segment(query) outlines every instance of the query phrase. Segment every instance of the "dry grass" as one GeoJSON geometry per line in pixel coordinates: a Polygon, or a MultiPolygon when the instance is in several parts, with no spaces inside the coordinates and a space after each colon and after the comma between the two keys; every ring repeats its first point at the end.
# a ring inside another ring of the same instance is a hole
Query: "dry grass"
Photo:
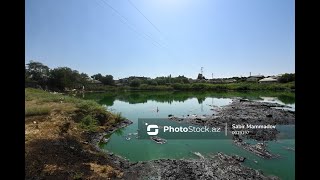
{"type": "Polygon", "coordinates": [[[110,177],[114,177],[121,178],[123,175],[123,173],[118,170],[116,170],[112,167],[108,165],[101,165],[94,163],[88,163],[89,166],[90,164],[90,169],[96,173],[101,174],[101,177],[106,178],[110,177]]]}
{"type": "MultiPolygon", "coordinates": [[[[103,107],[92,101],[87,101],[57,94],[52,94],[44,91],[32,89],[26,89],[25,114],[25,155],[26,165],[25,170],[27,179],[110,179],[123,176],[123,173],[116,168],[111,166],[107,158],[98,154],[90,144],[84,143],[89,141],[86,133],[86,129],[80,127],[80,123],[75,121],[74,115],[80,112],[90,120],[91,116],[102,114],[108,114],[107,118],[114,118],[112,114],[106,111],[103,107]]],[[[98,125],[98,129],[107,127],[98,125]]],[[[89,120],[87,125],[92,125],[89,120]]],[[[107,124],[111,123],[108,120],[107,124]]]]}

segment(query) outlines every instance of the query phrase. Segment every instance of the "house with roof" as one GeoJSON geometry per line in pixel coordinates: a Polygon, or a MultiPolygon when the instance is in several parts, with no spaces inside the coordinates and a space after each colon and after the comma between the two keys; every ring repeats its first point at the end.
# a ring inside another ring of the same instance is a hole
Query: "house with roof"
{"type": "Polygon", "coordinates": [[[259,80],[264,78],[264,76],[262,75],[253,75],[255,76],[250,76],[245,80],[251,82],[255,82],[259,81],[259,80]]]}
{"type": "Polygon", "coordinates": [[[271,77],[266,77],[268,78],[264,78],[260,80],[259,79],[259,83],[274,83],[279,81],[275,78],[271,77]]]}

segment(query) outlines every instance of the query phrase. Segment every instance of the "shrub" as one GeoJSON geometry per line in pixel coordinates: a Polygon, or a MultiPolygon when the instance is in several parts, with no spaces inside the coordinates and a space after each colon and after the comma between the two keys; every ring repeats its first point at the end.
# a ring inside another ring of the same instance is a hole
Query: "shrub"
{"type": "Polygon", "coordinates": [[[114,119],[116,123],[118,123],[125,120],[125,118],[121,115],[121,111],[120,113],[116,113],[114,119]]]}
{"type": "Polygon", "coordinates": [[[145,90],[149,88],[148,84],[141,84],[140,87],[140,89],[144,90],[145,88],[145,90]]]}
{"type": "Polygon", "coordinates": [[[130,86],[133,87],[139,87],[141,83],[142,82],[138,79],[134,79],[130,82],[130,86]]]}
{"type": "Polygon", "coordinates": [[[196,90],[200,90],[205,88],[206,85],[203,83],[194,83],[196,84],[192,84],[191,88],[196,90]]]}
{"type": "Polygon", "coordinates": [[[280,83],[284,83],[291,82],[295,81],[295,74],[294,73],[292,74],[285,73],[287,74],[283,74],[281,77],[280,76],[278,80],[280,83]]]}
{"type": "Polygon", "coordinates": [[[191,86],[188,84],[186,84],[176,83],[171,86],[176,90],[185,90],[190,89],[191,86]]]}
{"type": "Polygon", "coordinates": [[[98,121],[90,115],[88,115],[84,117],[80,122],[80,127],[84,129],[85,130],[93,132],[97,130],[97,127],[98,121]]]}

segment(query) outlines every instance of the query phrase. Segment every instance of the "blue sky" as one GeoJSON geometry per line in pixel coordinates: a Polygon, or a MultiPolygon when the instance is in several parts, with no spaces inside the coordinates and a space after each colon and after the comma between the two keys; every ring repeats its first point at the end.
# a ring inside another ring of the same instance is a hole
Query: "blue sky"
{"type": "Polygon", "coordinates": [[[294,0],[130,0],[155,26],[149,22],[132,6],[128,0],[26,0],[25,13],[25,61],[33,60],[41,62],[52,68],[65,66],[92,75],[96,73],[113,75],[115,79],[126,77],[131,75],[152,77],[172,75],[173,76],[184,75],[195,79],[203,66],[206,78],[211,78],[213,72],[213,78],[239,76],[248,76],[250,71],[254,74],[271,75],[283,73],[291,73],[295,71],[295,24],[294,0]],[[114,12],[113,7],[119,14],[114,12]]]}

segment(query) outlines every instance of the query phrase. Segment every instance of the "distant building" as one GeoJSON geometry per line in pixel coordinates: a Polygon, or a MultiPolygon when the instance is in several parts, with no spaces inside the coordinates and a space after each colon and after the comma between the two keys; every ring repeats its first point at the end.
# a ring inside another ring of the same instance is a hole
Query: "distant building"
{"type": "Polygon", "coordinates": [[[260,80],[259,79],[259,83],[273,83],[277,82],[277,79],[270,77],[266,78],[264,78],[260,80]]]}
{"type": "Polygon", "coordinates": [[[90,83],[93,84],[98,84],[96,85],[102,84],[102,82],[98,80],[91,80],[90,83]]]}
{"type": "Polygon", "coordinates": [[[278,80],[282,75],[283,74],[278,74],[280,75],[269,76],[269,78],[277,79],[278,80]]]}
{"type": "Polygon", "coordinates": [[[209,82],[212,83],[222,83],[222,79],[210,79],[209,82]]]}
{"type": "Polygon", "coordinates": [[[228,83],[232,83],[237,81],[234,79],[227,79],[222,82],[228,83]]]}
{"type": "Polygon", "coordinates": [[[210,83],[216,84],[229,83],[233,83],[237,81],[236,79],[230,78],[232,79],[228,78],[214,78],[216,79],[211,79],[207,81],[210,83]]]}
{"type": "Polygon", "coordinates": [[[256,76],[251,76],[246,79],[247,81],[251,82],[255,82],[259,81],[259,80],[264,78],[264,76],[262,75],[254,75],[256,76]]]}

